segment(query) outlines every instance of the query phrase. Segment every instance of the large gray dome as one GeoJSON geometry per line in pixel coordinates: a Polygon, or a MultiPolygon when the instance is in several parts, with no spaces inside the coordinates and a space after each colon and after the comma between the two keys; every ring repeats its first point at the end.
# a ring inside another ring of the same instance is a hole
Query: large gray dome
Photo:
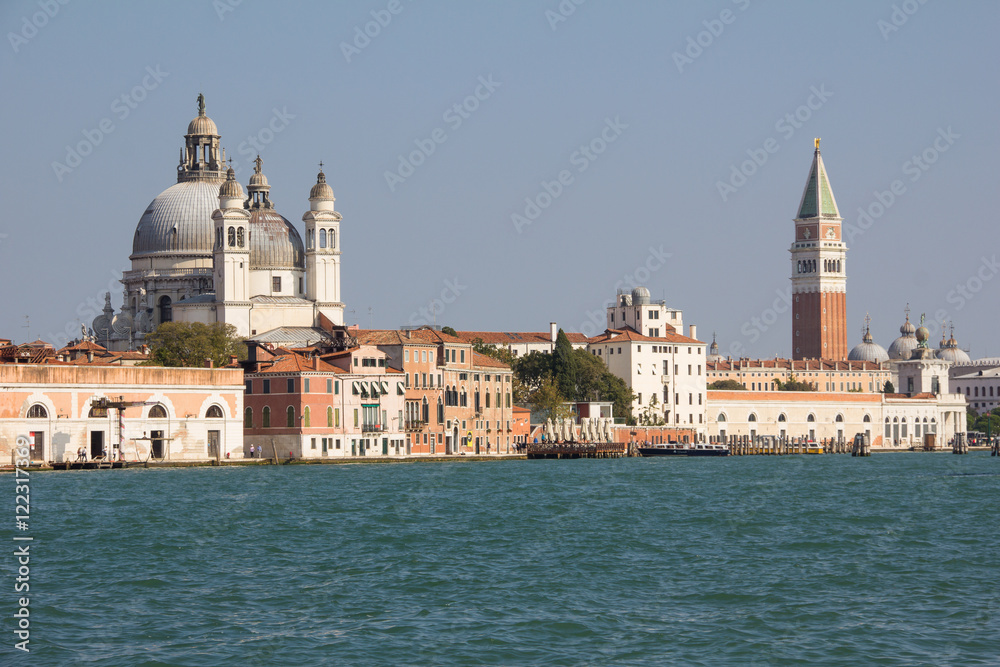
{"type": "Polygon", "coordinates": [[[301,237],[293,225],[273,209],[261,208],[251,208],[249,229],[250,237],[250,269],[305,269],[304,246],[301,237]]]}
{"type": "Polygon", "coordinates": [[[881,345],[875,343],[869,331],[866,331],[862,341],[849,352],[848,361],[861,361],[878,363],[882,363],[889,360],[889,355],[881,345]]]}
{"type": "Polygon", "coordinates": [[[212,214],[219,204],[219,188],[225,181],[212,179],[180,182],[166,189],[151,202],[143,214],[137,226],[133,242],[132,259],[148,255],[200,255],[206,257],[212,257],[214,239],[212,214]]]}

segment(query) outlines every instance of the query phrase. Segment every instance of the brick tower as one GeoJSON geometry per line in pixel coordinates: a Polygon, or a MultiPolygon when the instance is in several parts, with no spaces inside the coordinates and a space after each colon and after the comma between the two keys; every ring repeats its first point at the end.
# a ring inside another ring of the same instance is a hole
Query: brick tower
{"type": "Polygon", "coordinates": [[[846,324],[846,247],[841,238],[841,219],[832,191],[819,149],[820,140],[816,138],[814,157],[795,221],[795,238],[790,249],[791,256],[793,307],[793,359],[821,358],[831,360],[845,360],[848,354],[846,324]]]}

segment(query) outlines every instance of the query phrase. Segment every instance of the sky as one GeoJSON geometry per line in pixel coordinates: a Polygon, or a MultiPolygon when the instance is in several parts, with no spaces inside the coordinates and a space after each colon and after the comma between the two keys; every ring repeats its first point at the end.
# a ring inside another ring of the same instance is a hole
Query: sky
{"type": "Polygon", "coordinates": [[[386,328],[428,323],[468,330],[547,331],[549,322],[592,335],[604,329],[604,308],[619,290],[644,285],[709,340],[715,331],[723,354],[757,357],[791,356],[789,244],[817,136],[844,224],[849,346],[859,343],[866,313],[876,340],[887,347],[898,334],[907,303],[916,322],[924,312],[935,344],[944,318],[973,358],[1000,355],[995,333],[1000,302],[1000,247],[993,201],[996,175],[1000,3],[880,0],[827,3],[730,0],[697,3],[579,0],[285,2],[196,0],[157,3],[5,0],[0,6],[4,159],[0,160],[0,276],[3,282],[0,337],[61,343],[97,315],[109,290],[117,310],[135,227],[150,200],[175,182],[178,153],[201,92],[244,187],[259,151],[277,210],[299,228],[321,160],[342,214],[342,295],[347,323],[386,328]]]}

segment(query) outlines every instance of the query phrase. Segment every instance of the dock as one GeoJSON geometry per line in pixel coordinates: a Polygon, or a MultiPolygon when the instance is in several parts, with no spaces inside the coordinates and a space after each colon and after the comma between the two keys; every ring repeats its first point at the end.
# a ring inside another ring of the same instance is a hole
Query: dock
{"type": "Polygon", "coordinates": [[[528,444],[527,453],[527,459],[569,459],[592,458],[622,458],[628,456],[628,445],[624,443],[544,443],[540,444],[528,444]]]}

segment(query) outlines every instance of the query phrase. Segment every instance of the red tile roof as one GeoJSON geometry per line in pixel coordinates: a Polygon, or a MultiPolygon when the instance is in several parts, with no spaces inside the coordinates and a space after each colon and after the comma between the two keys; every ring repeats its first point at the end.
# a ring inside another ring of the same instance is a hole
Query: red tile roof
{"type": "Polygon", "coordinates": [[[667,333],[663,336],[657,337],[651,337],[642,335],[630,327],[625,327],[621,329],[610,329],[588,340],[590,344],[600,343],[633,342],[647,342],[656,344],[663,343],[672,343],[698,345],[704,345],[705,343],[689,337],[674,333],[667,333]]]}
{"type": "MultiPolygon", "coordinates": [[[[552,344],[550,332],[506,332],[484,331],[457,331],[457,336],[462,340],[468,343],[472,343],[478,339],[485,344],[491,345],[536,344],[552,344]]],[[[570,332],[564,332],[570,342],[577,344],[585,344],[589,341],[586,336],[580,333],[570,332]]]]}
{"type": "Polygon", "coordinates": [[[472,356],[472,364],[474,367],[495,368],[510,370],[510,365],[484,354],[473,351],[472,356]]]}

